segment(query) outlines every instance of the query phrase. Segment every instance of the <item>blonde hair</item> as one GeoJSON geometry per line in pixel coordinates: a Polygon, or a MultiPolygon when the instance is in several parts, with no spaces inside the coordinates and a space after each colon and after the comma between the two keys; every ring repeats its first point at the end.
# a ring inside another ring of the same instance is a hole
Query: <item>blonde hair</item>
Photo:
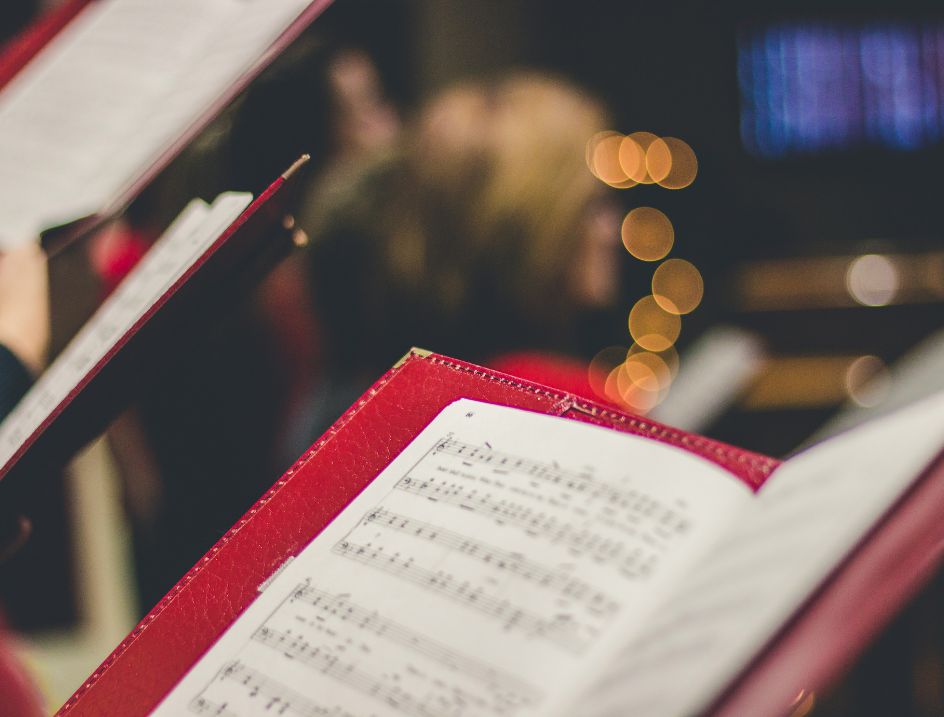
{"type": "Polygon", "coordinates": [[[457,312],[466,302],[477,301],[483,277],[489,287],[497,287],[525,318],[544,324],[559,318],[568,305],[567,273],[577,251],[581,220],[600,186],[585,166],[584,153],[587,140],[606,123],[601,105],[561,80],[533,73],[515,75],[492,86],[481,83],[460,85],[441,94],[421,115],[405,158],[407,177],[397,190],[399,199],[391,204],[389,217],[390,238],[386,248],[392,279],[441,302],[447,310],[457,312]]]}
{"type": "Polygon", "coordinates": [[[442,93],[423,110],[397,152],[359,173],[328,202],[321,226],[312,220],[316,239],[311,253],[315,299],[339,366],[348,368],[372,355],[389,359],[418,344],[475,359],[518,347],[559,348],[569,343],[578,305],[572,293],[572,265],[583,241],[582,226],[589,204],[603,188],[585,166],[585,142],[607,123],[602,107],[570,84],[530,72],[492,83],[464,83],[442,93]]]}

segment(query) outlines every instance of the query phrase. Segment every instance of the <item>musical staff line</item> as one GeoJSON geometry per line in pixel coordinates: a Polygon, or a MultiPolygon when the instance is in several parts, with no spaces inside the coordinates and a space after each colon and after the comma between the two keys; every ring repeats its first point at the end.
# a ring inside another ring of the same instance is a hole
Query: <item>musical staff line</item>
{"type": "Polygon", "coordinates": [[[220,681],[225,670],[230,666],[225,664],[200,691],[195,698],[188,703],[188,709],[192,712],[199,714],[210,714],[219,717],[239,717],[237,714],[227,709],[229,703],[214,703],[207,699],[203,696],[211,687],[215,682],[220,681]]]}
{"type": "Polygon", "coordinates": [[[589,473],[563,468],[558,465],[529,459],[495,450],[487,446],[479,446],[462,442],[452,438],[444,438],[435,445],[433,453],[456,456],[464,461],[487,465],[500,472],[514,472],[558,486],[565,487],[577,494],[602,501],[610,507],[625,510],[638,517],[651,519],[673,530],[687,530],[687,521],[673,509],[633,488],[625,489],[599,479],[589,473]]]}
{"type": "Polygon", "coordinates": [[[624,542],[563,522],[556,516],[507,499],[496,500],[491,493],[480,493],[477,489],[464,486],[457,482],[451,482],[432,478],[420,480],[406,476],[396,483],[395,489],[423,497],[433,501],[454,505],[465,510],[486,515],[500,525],[513,525],[532,536],[541,536],[553,543],[559,543],[579,554],[589,554],[596,563],[614,567],[630,578],[646,577],[651,571],[656,555],[655,550],[645,551],[641,549],[628,550],[624,542]]]}
{"type": "MultiPolygon", "coordinates": [[[[414,717],[442,717],[443,705],[428,705],[397,685],[389,685],[367,672],[359,669],[352,663],[342,662],[338,657],[316,646],[312,646],[302,637],[293,635],[291,631],[282,631],[263,625],[253,633],[252,638],[255,642],[275,650],[289,658],[311,667],[369,697],[373,698],[398,711],[414,717]]],[[[451,685],[448,694],[457,704],[474,704],[482,710],[489,706],[480,698],[451,685]]]]}
{"type": "Polygon", "coordinates": [[[492,666],[464,655],[437,641],[352,602],[343,595],[335,595],[305,584],[299,584],[292,594],[291,598],[308,604],[324,612],[336,615],[340,620],[354,622],[362,629],[408,648],[468,677],[476,679],[491,687],[511,692],[521,703],[530,704],[539,701],[542,695],[539,690],[492,666]]]}
{"type": "Polygon", "coordinates": [[[505,630],[519,630],[527,634],[540,636],[573,653],[580,654],[587,646],[588,640],[574,633],[578,626],[570,615],[557,615],[556,619],[546,620],[513,605],[507,600],[497,598],[484,592],[481,588],[472,586],[467,582],[458,583],[451,574],[430,570],[414,564],[412,558],[403,559],[395,555],[384,554],[383,549],[355,543],[345,538],[332,548],[332,552],[370,567],[376,568],[430,590],[501,622],[505,630]]]}
{"type": "Polygon", "coordinates": [[[189,711],[201,715],[210,715],[213,717],[241,717],[235,712],[229,710],[226,702],[220,703],[216,703],[202,696],[198,696],[191,701],[188,706],[189,711]]]}
{"type": "Polygon", "coordinates": [[[558,482],[563,481],[581,481],[589,483],[594,481],[593,477],[585,473],[562,468],[554,464],[550,464],[495,450],[488,446],[479,446],[447,437],[439,441],[434,448],[435,452],[453,455],[467,461],[487,464],[496,469],[505,472],[517,472],[558,482]]]}
{"type": "Polygon", "coordinates": [[[381,525],[387,529],[407,534],[457,552],[550,590],[559,592],[566,597],[582,603],[593,613],[608,616],[618,611],[618,603],[586,582],[563,571],[530,560],[519,553],[498,548],[466,535],[429,523],[417,520],[379,508],[369,512],[362,521],[360,525],[381,525]]]}
{"type": "MultiPolygon", "coordinates": [[[[349,712],[339,707],[327,707],[299,694],[280,682],[236,660],[226,665],[220,672],[216,681],[222,682],[229,680],[238,683],[248,691],[250,698],[260,697],[268,701],[264,709],[280,715],[292,714],[298,717],[356,717],[349,712]]],[[[206,711],[210,706],[228,708],[227,702],[219,705],[204,697],[202,693],[189,703],[190,711],[200,714],[214,715],[218,713],[206,711]]],[[[229,717],[235,713],[230,711],[219,713],[220,717],[229,717]]]]}

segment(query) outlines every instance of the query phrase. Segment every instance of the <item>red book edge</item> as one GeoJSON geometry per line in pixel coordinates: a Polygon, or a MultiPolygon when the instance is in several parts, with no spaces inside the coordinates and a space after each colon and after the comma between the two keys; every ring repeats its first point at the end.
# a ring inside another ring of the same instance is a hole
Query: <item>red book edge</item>
{"type": "Polygon", "coordinates": [[[898,499],[811,596],[801,606],[714,704],[709,713],[722,717],[738,717],[742,715],[777,716],[808,711],[818,694],[837,682],[853,666],[857,657],[938,572],[944,560],[944,522],[940,518],[944,501],[944,454],[938,456],[916,479],[912,486],[898,499]]]}

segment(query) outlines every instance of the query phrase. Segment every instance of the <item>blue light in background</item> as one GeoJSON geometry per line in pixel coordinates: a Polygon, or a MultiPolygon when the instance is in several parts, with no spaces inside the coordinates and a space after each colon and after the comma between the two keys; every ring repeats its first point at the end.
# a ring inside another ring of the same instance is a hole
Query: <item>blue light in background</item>
{"type": "Polygon", "coordinates": [[[738,76],[741,99],[740,131],[746,149],[759,156],[773,158],[831,150],[879,146],[908,152],[940,142],[944,117],[944,27],[924,27],[902,23],[853,26],[823,23],[784,23],[741,34],[738,47],[738,76]]]}

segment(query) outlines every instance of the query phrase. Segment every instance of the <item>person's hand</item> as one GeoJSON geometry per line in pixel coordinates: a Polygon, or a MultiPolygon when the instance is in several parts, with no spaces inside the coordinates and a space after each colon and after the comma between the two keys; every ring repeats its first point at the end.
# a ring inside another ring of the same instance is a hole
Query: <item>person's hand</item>
{"type": "Polygon", "coordinates": [[[50,333],[48,281],[46,256],[38,244],[30,243],[0,253],[0,342],[8,348],[35,374],[40,373],[46,362],[50,333]]]}

